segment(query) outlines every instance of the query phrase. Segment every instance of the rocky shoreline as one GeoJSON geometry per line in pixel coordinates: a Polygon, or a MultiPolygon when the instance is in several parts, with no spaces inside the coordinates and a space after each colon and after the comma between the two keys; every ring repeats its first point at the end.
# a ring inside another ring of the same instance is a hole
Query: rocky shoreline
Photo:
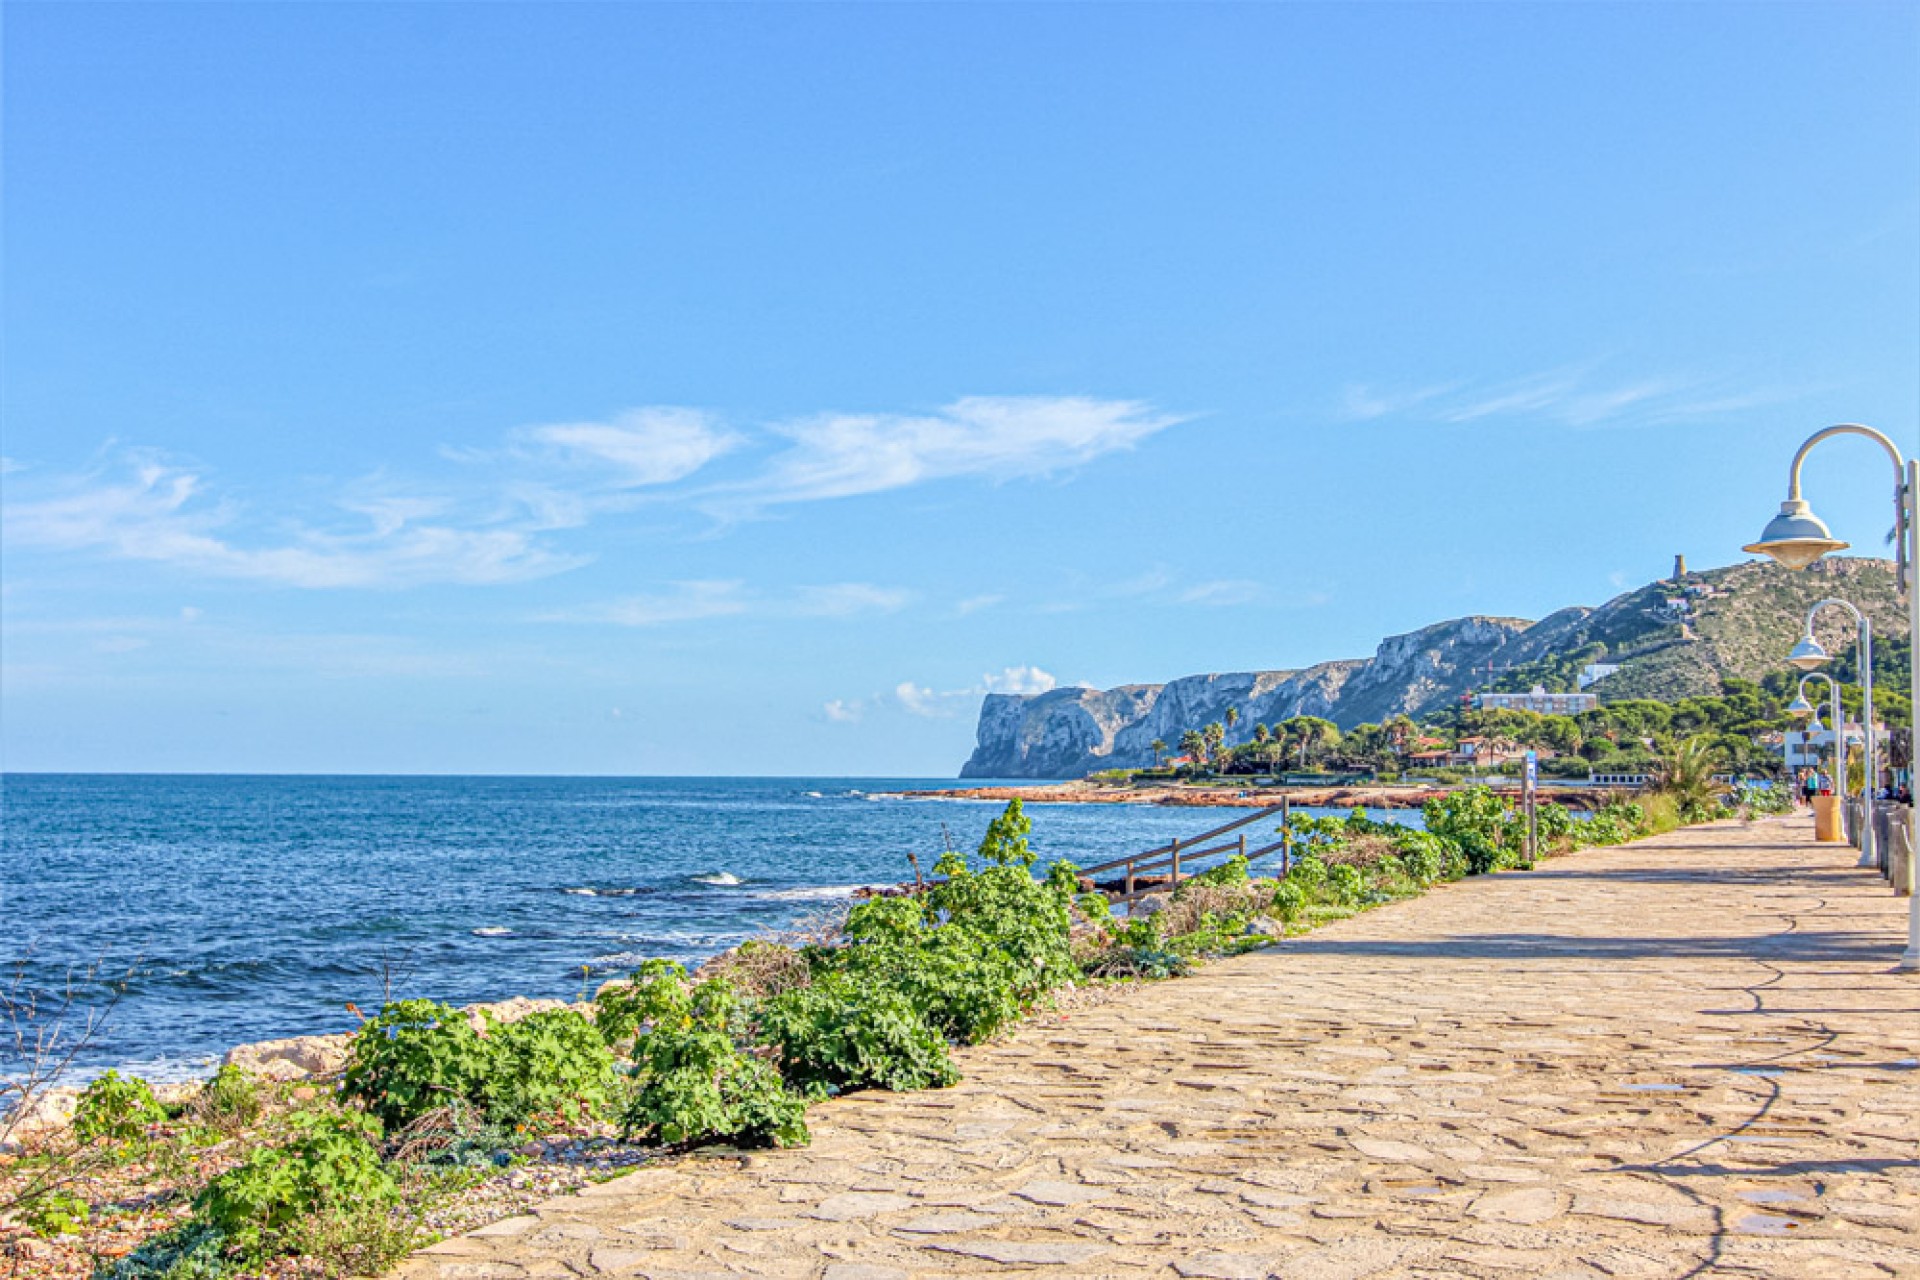
{"type": "MultiPolygon", "coordinates": [[[[1166,784],[1137,786],[1105,784],[1077,780],[1046,784],[963,787],[916,790],[894,793],[898,798],[937,800],[978,800],[1004,803],[1017,798],[1026,803],[1136,804],[1178,807],[1267,808],[1286,800],[1297,806],[1326,808],[1419,809],[1427,800],[1449,794],[1449,787],[1431,786],[1250,787],[1244,788],[1166,784]]],[[[1539,798],[1582,810],[1596,807],[1606,799],[1587,788],[1540,787],[1539,798]]]]}

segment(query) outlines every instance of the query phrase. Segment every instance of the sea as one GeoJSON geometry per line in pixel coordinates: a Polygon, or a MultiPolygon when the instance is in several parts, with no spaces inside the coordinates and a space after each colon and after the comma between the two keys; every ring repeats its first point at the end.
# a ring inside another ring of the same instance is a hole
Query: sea
{"type": "MultiPolygon", "coordinates": [[[[390,996],[464,1004],[519,995],[576,999],[652,957],[695,963],[740,942],[845,906],[856,888],[912,880],[911,854],[928,873],[945,848],[975,849],[1000,803],[900,797],[900,792],[955,784],[925,779],[13,775],[0,780],[0,1076],[20,1074],[31,1041],[57,1031],[76,1082],[111,1066],[159,1081],[205,1075],[234,1044],[350,1029],[390,996]]],[[[1194,835],[1242,816],[1234,810],[1053,803],[1028,805],[1035,851],[1084,866],[1194,835]]]]}

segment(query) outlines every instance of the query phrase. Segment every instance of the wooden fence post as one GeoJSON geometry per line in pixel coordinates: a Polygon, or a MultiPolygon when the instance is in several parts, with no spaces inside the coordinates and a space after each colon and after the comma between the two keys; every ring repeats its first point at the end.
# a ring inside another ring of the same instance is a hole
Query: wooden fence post
{"type": "Polygon", "coordinates": [[[1282,851],[1282,876],[1284,877],[1290,873],[1292,862],[1292,837],[1290,819],[1290,798],[1283,797],[1281,803],[1282,808],[1281,819],[1282,851]]]}
{"type": "Polygon", "coordinates": [[[1180,877],[1180,842],[1176,837],[1171,844],[1171,860],[1170,883],[1178,884],[1180,877]]]}

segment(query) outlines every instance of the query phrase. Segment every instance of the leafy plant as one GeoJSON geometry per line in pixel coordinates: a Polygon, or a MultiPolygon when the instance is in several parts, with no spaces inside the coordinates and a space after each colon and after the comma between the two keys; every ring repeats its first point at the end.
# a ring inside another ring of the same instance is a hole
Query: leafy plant
{"type": "Polygon", "coordinates": [[[90,1220],[90,1206],[85,1198],[70,1191],[55,1189],[29,1203],[20,1213],[21,1221],[36,1234],[49,1238],[78,1232],[90,1220]]]}
{"type": "Polygon", "coordinates": [[[882,983],[860,983],[843,974],[832,974],[768,1000],[758,1012],[761,1037],[775,1049],[782,1075],[793,1084],[816,1095],[871,1086],[900,1091],[949,1086],[959,1080],[944,1037],[928,1025],[902,989],[882,983]]]}
{"type": "Polygon", "coordinates": [[[224,1280],[233,1273],[227,1253],[228,1239],[222,1231],[198,1217],[191,1217],[184,1222],[143,1242],[139,1248],[113,1265],[110,1271],[96,1271],[96,1280],[224,1280]]]}
{"type": "Polygon", "coordinates": [[[601,1113],[610,1100],[616,1084],[614,1057],[593,1024],[572,1009],[538,1011],[514,1022],[492,1028],[484,1039],[487,1068],[480,1082],[479,1100],[490,1119],[502,1124],[525,1124],[537,1118],[548,1117],[579,1123],[601,1113]]]}
{"type": "Polygon", "coordinates": [[[1220,864],[1183,881],[1181,885],[1204,885],[1227,886],[1246,884],[1249,880],[1248,863],[1246,856],[1235,854],[1220,864]]]}
{"type": "Polygon", "coordinates": [[[1491,873],[1500,866],[1504,852],[1490,837],[1477,830],[1466,830],[1453,837],[1465,859],[1467,875],[1483,875],[1491,873]]]}
{"type": "Polygon", "coordinates": [[[1324,894],[1336,905],[1349,907],[1358,905],[1367,887],[1364,875],[1357,867],[1349,865],[1336,865],[1328,869],[1324,894]]]}
{"type": "Polygon", "coordinates": [[[626,1136],[659,1146],[730,1140],[745,1145],[798,1146],[808,1141],[803,1100],[786,1088],[777,1072],[765,1062],[741,1053],[738,1041],[744,1038],[737,998],[724,979],[712,978],[689,984],[683,967],[670,961],[650,961],[636,973],[632,985],[602,993],[601,1019],[612,1020],[601,1028],[619,1041],[633,1033],[634,1081],[620,1119],[626,1136]]]}
{"type": "Polygon", "coordinates": [[[240,1165],[214,1179],[194,1200],[194,1216],[225,1236],[230,1248],[249,1260],[283,1252],[287,1232],[309,1219],[335,1218],[392,1206],[399,1198],[399,1188],[381,1162],[374,1142],[380,1131],[368,1118],[351,1112],[295,1112],[290,1119],[295,1137],[284,1145],[255,1148],[240,1165]]]}
{"type": "Polygon", "coordinates": [[[202,1087],[190,1106],[190,1114],[196,1123],[230,1133],[242,1131],[259,1120],[264,1108],[260,1084],[253,1076],[231,1064],[223,1064],[202,1087]]]}
{"type": "Polygon", "coordinates": [[[489,1049],[465,1015],[445,1005],[427,999],[390,1002],[354,1036],[342,1086],[345,1096],[359,1100],[389,1128],[398,1128],[452,1101],[478,1098],[489,1067],[489,1049]]]}
{"type": "Polygon", "coordinates": [[[71,1129],[77,1141],[88,1142],[103,1139],[118,1143],[134,1142],[144,1137],[147,1126],[165,1121],[166,1114],[146,1082],[138,1077],[122,1077],[116,1071],[108,1070],[89,1084],[78,1098],[71,1129]]]}
{"type": "Polygon", "coordinates": [[[1307,890],[1298,881],[1287,879],[1278,882],[1275,886],[1271,902],[1271,911],[1280,919],[1290,923],[1297,919],[1305,908],[1308,898],[1307,890]]]}

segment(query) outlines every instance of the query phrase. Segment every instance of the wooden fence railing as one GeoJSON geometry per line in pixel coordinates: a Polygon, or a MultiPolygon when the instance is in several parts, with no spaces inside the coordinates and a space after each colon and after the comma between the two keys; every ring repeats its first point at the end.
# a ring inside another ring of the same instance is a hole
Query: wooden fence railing
{"type": "Polygon", "coordinates": [[[1290,802],[1284,799],[1278,803],[1201,834],[1080,870],[1080,874],[1098,884],[1103,873],[1122,872],[1119,895],[1108,894],[1111,904],[1126,906],[1130,914],[1133,903],[1153,893],[1169,891],[1182,880],[1205,869],[1194,864],[1218,855],[1241,856],[1252,862],[1279,852],[1282,856],[1282,876],[1291,866],[1290,802]],[[1244,830],[1234,840],[1208,845],[1224,836],[1276,815],[1280,818],[1280,840],[1249,850],[1244,830]],[[1164,880],[1142,887],[1137,883],[1142,876],[1163,876],[1164,880]]]}

